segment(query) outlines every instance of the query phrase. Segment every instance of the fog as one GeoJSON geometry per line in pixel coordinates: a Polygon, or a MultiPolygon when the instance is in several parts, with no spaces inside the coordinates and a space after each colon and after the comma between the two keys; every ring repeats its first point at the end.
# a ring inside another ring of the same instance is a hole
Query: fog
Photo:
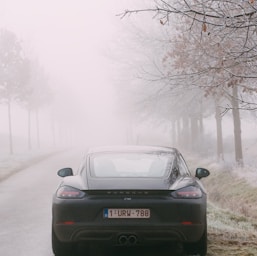
{"type": "MultiPolygon", "coordinates": [[[[142,104],[141,109],[147,109],[148,116],[134,119],[137,110],[133,106],[138,97],[148,93],[156,92],[163,86],[150,88],[149,83],[133,93],[133,89],[142,86],[142,82],[135,79],[144,72],[152,74],[167,50],[160,42],[163,35],[172,37],[172,26],[163,26],[157,18],[151,13],[139,13],[122,18],[118,14],[129,8],[134,9],[149,6],[150,1],[122,0],[104,0],[88,1],[78,0],[74,2],[67,0],[44,1],[26,0],[0,0],[0,28],[10,31],[16,35],[27,58],[45,74],[45,84],[50,90],[49,102],[39,107],[38,112],[33,110],[29,121],[27,109],[16,101],[12,103],[11,115],[14,151],[20,151],[28,149],[28,137],[31,137],[31,148],[58,146],[62,147],[112,144],[140,143],[169,145],[176,146],[172,138],[171,124],[172,114],[177,115],[177,107],[168,96],[161,99],[161,104],[157,103],[158,97],[149,104],[142,104]],[[28,135],[28,121],[30,125],[30,135],[28,135]]],[[[215,155],[216,138],[216,125],[214,111],[210,109],[204,118],[205,145],[210,155],[215,155]]],[[[8,153],[9,135],[9,128],[7,106],[1,99],[0,109],[1,123],[0,128],[1,152],[8,153]]],[[[254,115],[241,113],[242,120],[242,138],[251,142],[247,145],[244,140],[243,147],[252,147],[252,138],[256,138],[253,132],[256,128],[254,115]]],[[[223,119],[223,134],[227,150],[230,154],[233,147],[233,123],[230,111],[223,119]]],[[[207,103],[212,109],[211,104],[207,103]]]]}
{"type": "MultiPolygon", "coordinates": [[[[48,0],[44,1],[27,0],[23,1],[16,0],[1,1],[0,21],[1,27],[9,30],[16,34],[21,41],[26,55],[40,63],[47,75],[48,84],[54,95],[54,100],[51,105],[40,110],[40,132],[45,140],[50,136],[52,140],[53,125],[63,144],[65,138],[75,143],[79,141],[86,144],[122,143],[126,140],[123,123],[117,115],[117,100],[113,84],[117,75],[112,62],[110,49],[115,49],[115,42],[119,34],[119,28],[120,18],[115,15],[124,9],[125,1],[107,1],[103,0],[91,1],[48,0]],[[59,133],[69,133],[63,136],[59,133]]],[[[14,104],[12,111],[13,131],[14,136],[27,136],[27,112],[14,104]]],[[[6,133],[8,129],[6,106],[0,104],[2,124],[0,128],[1,133],[6,133]]]]}

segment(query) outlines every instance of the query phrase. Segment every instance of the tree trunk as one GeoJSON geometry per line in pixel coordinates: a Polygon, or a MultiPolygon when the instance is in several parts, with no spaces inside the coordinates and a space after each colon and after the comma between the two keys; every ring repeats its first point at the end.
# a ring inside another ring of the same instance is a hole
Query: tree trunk
{"type": "Polygon", "coordinates": [[[55,123],[53,118],[51,124],[52,130],[51,128],[52,132],[52,135],[53,147],[56,147],[56,143],[55,132],[55,123]]]}
{"type": "Polygon", "coordinates": [[[182,136],[181,125],[181,120],[182,119],[178,118],[176,123],[177,129],[177,141],[176,139],[178,147],[181,147],[181,143],[182,145],[181,141],[181,137],[184,137],[182,136]]]}
{"type": "Polygon", "coordinates": [[[191,145],[190,136],[190,122],[189,117],[185,116],[184,116],[182,120],[183,121],[182,136],[183,136],[182,141],[182,147],[186,149],[187,150],[191,149],[190,143],[191,145]]]}
{"type": "Polygon", "coordinates": [[[171,130],[172,135],[171,133],[171,146],[174,147],[175,147],[177,139],[176,128],[176,122],[177,121],[173,120],[171,122],[172,129],[171,130]]]}
{"type": "Polygon", "coordinates": [[[201,138],[204,134],[204,130],[203,121],[203,116],[201,112],[199,119],[199,131],[201,138]]]}
{"type": "Polygon", "coordinates": [[[37,144],[39,150],[40,147],[40,136],[39,123],[39,119],[38,108],[36,111],[36,125],[37,139],[37,144]]]}
{"type": "Polygon", "coordinates": [[[12,128],[11,113],[11,102],[9,99],[7,104],[8,108],[8,117],[9,133],[9,153],[12,154],[13,154],[13,141],[12,128]]]}
{"type": "Polygon", "coordinates": [[[215,110],[216,125],[217,143],[217,159],[223,161],[224,159],[223,142],[222,124],[222,118],[220,108],[217,104],[217,102],[215,102],[216,107],[215,110]]]}
{"type": "Polygon", "coordinates": [[[29,108],[28,109],[28,150],[31,150],[31,112],[29,108]]]}
{"type": "Polygon", "coordinates": [[[190,118],[191,122],[191,146],[190,150],[193,150],[191,151],[196,152],[200,148],[198,144],[199,138],[199,134],[198,119],[194,116],[190,118]]]}
{"type": "Polygon", "coordinates": [[[236,162],[239,166],[243,166],[243,156],[242,149],[241,130],[241,124],[239,108],[238,99],[238,87],[236,86],[234,86],[232,90],[232,97],[231,101],[232,105],[232,109],[234,128],[234,134],[235,152],[235,158],[236,162]]]}

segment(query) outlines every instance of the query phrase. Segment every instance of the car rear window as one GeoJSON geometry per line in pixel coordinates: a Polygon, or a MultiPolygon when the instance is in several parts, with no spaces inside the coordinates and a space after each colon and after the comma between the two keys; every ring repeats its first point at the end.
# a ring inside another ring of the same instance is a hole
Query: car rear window
{"type": "Polygon", "coordinates": [[[90,157],[90,170],[91,176],[96,177],[149,177],[156,178],[165,176],[169,171],[173,163],[174,157],[172,154],[164,153],[157,154],[139,153],[107,153],[103,154],[96,154],[90,157]]]}

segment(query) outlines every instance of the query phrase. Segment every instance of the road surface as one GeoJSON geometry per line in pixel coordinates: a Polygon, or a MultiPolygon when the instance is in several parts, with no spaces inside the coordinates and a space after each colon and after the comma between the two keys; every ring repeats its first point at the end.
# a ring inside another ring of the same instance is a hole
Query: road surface
{"type": "Polygon", "coordinates": [[[57,170],[63,167],[68,167],[78,168],[79,162],[82,158],[82,154],[70,154],[70,152],[66,152],[61,154],[55,155],[41,162],[23,170],[13,175],[0,183],[0,255],[7,256],[52,256],[51,243],[51,203],[52,195],[60,179],[56,174],[57,170]]]}
{"type": "MultiPolygon", "coordinates": [[[[66,167],[71,167],[76,171],[83,156],[83,152],[65,152],[54,155],[15,174],[0,183],[0,256],[53,256],[51,245],[51,203],[52,197],[57,185],[61,178],[56,175],[57,170],[66,167]]],[[[103,255],[114,256],[112,255],[132,256],[145,256],[178,255],[171,251],[168,253],[167,248],[143,248],[132,249],[134,248],[118,249],[99,248],[92,247],[90,255],[96,256],[103,255]]],[[[85,251],[82,246],[78,251],[79,256],[85,255],[85,251]]]]}

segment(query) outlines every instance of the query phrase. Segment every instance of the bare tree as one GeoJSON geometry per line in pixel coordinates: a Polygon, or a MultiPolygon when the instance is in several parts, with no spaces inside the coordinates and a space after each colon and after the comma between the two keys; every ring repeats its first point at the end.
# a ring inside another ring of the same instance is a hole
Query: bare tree
{"type": "Polygon", "coordinates": [[[39,115],[39,111],[42,106],[52,101],[52,93],[47,84],[47,76],[44,70],[40,65],[38,61],[30,60],[29,63],[29,67],[30,75],[25,86],[20,91],[19,97],[21,105],[27,109],[28,117],[28,149],[31,150],[31,114],[33,110],[36,116],[36,127],[37,143],[37,147],[40,148],[40,134],[39,115]]]}
{"type": "Polygon", "coordinates": [[[251,79],[257,77],[256,72],[257,65],[256,60],[257,40],[257,2],[253,0],[237,1],[239,0],[219,0],[215,1],[211,0],[202,1],[198,0],[184,0],[180,1],[174,0],[155,0],[150,3],[154,3],[153,7],[137,10],[127,10],[121,14],[123,17],[132,13],[145,12],[153,12],[156,19],[160,20],[161,24],[174,25],[174,15],[180,15],[180,22],[187,31],[192,31],[195,27],[198,31],[197,35],[200,42],[202,37],[207,35],[211,40],[213,46],[218,46],[222,49],[223,57],[226,61],[226,65],[222,65],[224,70],[231,75],[240,78],[247,78],[251,79]],[[242,70],[241,69],[242,64],[248,67],[242,70]],[[235,67],[238,67],[239,72],[235,72],[235,67]]]}
{"type": "Polygon", "coordinates": [[[8,113],[9,137],[9,150],[10,154],[13,154],[13,144],[12,123],[11,108],[13,101],[17,101],[21,88],[25,85],[28,78],[28,72],[26,59],[24,55],[23,50],[19,41],[15,34],[7,30],[2,29],[0,32],[0,96],[1,102],[7,105],[8,113]]]}
{"type": "MultiPolygon", "coordinates": [[[[130,66],[129,70],[126,66],[126,76],[128,76],[128,71],[137,70],[137,82],[134,82],[134,92],[130,104],[134,106],[133,116],[137,115],[142,120],[152,120],[157,125],[166,122],[172,123],[172,145],[179,145],[192,150],[199,150],[203,143],[200,143],[203,130],[203,124],[202,120],[204,115],[203,113],[206,108],[203,107],[206,101],[210,101],[204,95],[204,90],[200,90],[197,81],[200,79],[195,76],[195,83],[188,79],[184,68],[181,74],[178,73],[178,69],[173,66],[180,63],[174,63],[175,59],[169,55],[176,54],[180,55],[179,50],[173,52],[173,43],[171,47],[173,33],[168,32],[165,27],[160,25],[160,23],[155,24],[150,32],[146,29],[142,28],[142,21],[139,28],[134,26],[132,33],[134,37],[129,44],[132,54],[136,52],[137,56],[131,63],[125,63],[130,66]],[[133,49],[130,45],[135,45],[133,49]]],[[[124,92],[124,80],[119,84],[124,92]]],[[[128,98],[128,90],[131,91],[131,87],[126,89],[126,98],[128,98]]],[[[132,76],[127,78],[129,80],[136,78],[132,76]]],[[[131,82],[126,81],[126,84],[131,84],[131,82]]]]}
{"type": "MultiPolygon", "coordinates": [[[[164,58],[164,65],[168,66],[167,72],[162,72],[162,75],[171,82],[185,86],[186,80],[190,80],[192,86],[198,87],[205,91],[205,95],[217,98],[232,99],[231,106],[233,110],[236,160],[239,164],[243,162],[241,139],[241,131],[239,109],[245,106],[249,109],[256,106],[255,102],[248,102],[248,104],[237,95],[239,92],[252,93],[257,91],[256,84],[251,81],[257,78],[257,57],[256,53],[257,47],[257,4],[255,0],[243,1],[214,1],[210,0],[204,1],[193,0],[189,1],[163,0],[156,0],[153,7],[137,10],[127,10],[123,13],[123,17],[129,14],[141,12],[153,12],[155,18],[159,20],[162,25],[172,25],[174,29],[174,15],[179,15],[181,24],[175,37],[176,39],[171,42],[173,45],[164,58]],[[175,68],[174,73],[171,67],[175,68]],[[232,92],[229,87],[233,88],[232,92]]],[[[218,135],[217,133],[218,141],[217,147],[218,151],[218,155],[222,154],[221,123],[217,123],[218,135]]],[[[216,118],[217,122],[221,122],[221,118],[216,118]]]]}

